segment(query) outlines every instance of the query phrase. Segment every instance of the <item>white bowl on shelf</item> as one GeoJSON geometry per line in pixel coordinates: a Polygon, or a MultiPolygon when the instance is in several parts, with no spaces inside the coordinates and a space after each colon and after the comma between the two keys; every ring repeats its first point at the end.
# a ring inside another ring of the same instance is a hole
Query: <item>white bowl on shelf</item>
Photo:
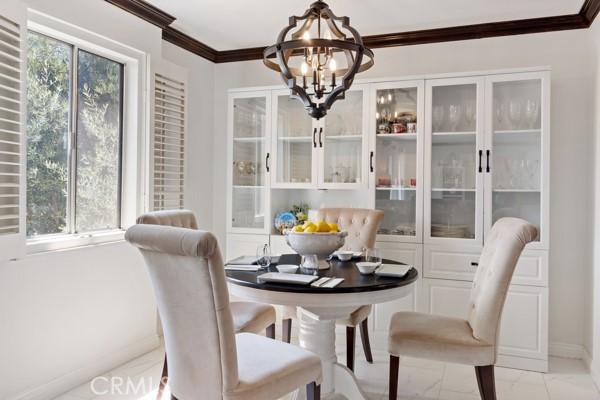
{"type": "Polygon", "coordinates": [[[377,268],[381,265],[381,263],[369,262],[359,262],[355,264],[361,274],[366,275],[368,275],[374,273],[377,268]]]}

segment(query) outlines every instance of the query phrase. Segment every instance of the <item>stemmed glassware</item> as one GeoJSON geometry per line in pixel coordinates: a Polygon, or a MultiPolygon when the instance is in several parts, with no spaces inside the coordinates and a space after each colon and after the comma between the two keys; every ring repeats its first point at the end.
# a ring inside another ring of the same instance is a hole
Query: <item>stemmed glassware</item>
{"type": "Polygon", "coordinates": [[[468,102],[465,106],[465,114],[464,112],[466,122],[469,130],[475,130],[475,124],[474,126],[476,115],[476,105],[472,102],[468,102]]]}
{"type": "Polygon", "coordinates": [[[539,102],[535,100],[530,99],[525,102],[525,107],[524,114],[525,112],[525,117],[527,121],[529,129],[534,129],[536,126],[539,114],[540,108],[539,102]]]}
{"type": "Polygon", "coordinates": [[[450,125],[450,130],[455,133],[461,121],[462,115],[462,107],[458,105],[450,105],[448,108],[448,121],[450,125]]]}
{"type": "Polygon", "coordinates": [[[522,104],[518,101],[514,100],[509,102],[508,109],[508,113],[511,124],[513,129],[517,129],[520,127],[522,120],[522,104]]]}
{"type": "Polygon", "coordinates": [[[268,244],[266,244],[258,246],[256,255],[258,264],[262,269],[266,269],[271,265],[272,257],[270,247],[268,244]]]}
{"type": "Polygon", "coordinates": [[[379,265],[382,263],[382,259],[381,252],[380,250],[376,248],[371,248],[373,249],[367,249],[365,253],[365,259],[367,262],[371,262],[375,263],[379,265]]]}
{"type": "Polygon", "coordinates": [[[440,105],[437,105],[433,107],[432,115],[433,117],[433,128],[434,132],[439,132],[442,127],[444,123],[444,119],[445,115],[444,107],[440,105]]]}

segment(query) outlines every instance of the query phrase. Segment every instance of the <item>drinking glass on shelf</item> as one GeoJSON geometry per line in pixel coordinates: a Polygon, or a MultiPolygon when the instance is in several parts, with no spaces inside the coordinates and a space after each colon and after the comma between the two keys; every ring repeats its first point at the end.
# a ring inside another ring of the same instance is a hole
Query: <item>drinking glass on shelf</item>
{"type": "Polygon", "coordinates": [[[506,126],[507,107],[506,103],[502,102],[502,103],[499,102],[496,107],[495,111],[496,117],[496,125],[495,129],[497,130],[501,130],[506,126]]]}
{"type": "Polygon", "coordinates": [[[535,190],[539,189],[539,170],[540,164],[539,160],[528,159],[526,162],[526,166],[529,176],[529,180],[528,185],[530,189],[535,190]]]}
{"type": "Polygon", "coordinates": [[[465,119],[469,130],[475,130],[475,125],[474,125],[476,117],[476,106],[474,102],[470,102],[465,105],[465,119]]]}
{"type": "Polygon", "coordinates": [[[510,127],[513,129],[517,129],[520,127],[522,120],[522,104],[518,101],[514,100],[509,102],[508,114],[512,126],[510,127]]]}
{"type": "Polygon", "coordinates": [[[449,106],[448,107],[448,121],[450,125],[450,130],[454,132],[456,131],[461,121],[462,117],[462,107],[458,105],[451,105],[449,106]]]}
{"type": "Polygon", "coordinates": [[[433,117],[433,123],[432,125],[434,132],[439,132],[440,130],[443,126],[444,122],[445,112],[443,106],[439,105],[437,105],[433,107],[432,115],[433,117]]]}
{"type": "Polygon", "coordinates": [[[539,101],[530,99],[526,101],[524,113],[525,113],[525,118],[528,124],[529,129],[535,129],[539,114],[539,101]]]}
{"type": "Polygon", "coordinates": [[[271,254],[270,247],[267,243],[262,245],[258,246],[256,255],[257,257],[257,262],[259,266],[263,269],[265,269],[269,267],[271,263],[271,254]]]}
{"type": "Polygon", "coordinates": [[[367,249],[365,253],[365,260],[368,262],[372,262],[377,264],[381,264],[382,262],[382,258],[380,250],[376,248],[371,248],[373,249],[367,249]]]}

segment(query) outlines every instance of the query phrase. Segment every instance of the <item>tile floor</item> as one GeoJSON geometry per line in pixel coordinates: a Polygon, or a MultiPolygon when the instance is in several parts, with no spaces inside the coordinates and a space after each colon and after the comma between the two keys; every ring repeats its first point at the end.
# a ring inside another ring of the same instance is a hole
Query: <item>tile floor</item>
{"type": "MultiPolygon", "coordinates": [[[[600,400],[600,393],[580,360],[552,358],[550,364],[550,373],[544,374],[496,367],[496,375],[498,400],[600,400]]],[[[473,368],[465,366],[408,358],[402,358],[400,367],[399,400],[480,400],[473,368]]],[[[102,376],[127,382],[129,377],[134,386],[144,381],[144,386],[137,390],[130,388],[129,393],[116,393],[100,395],[93,394],[90,382],[56,398],[56,400],[154,400],[163,360],[163,349],[158,349],[119,367],[102,376]]],[[[363,387],[372,400],[387,400],[388,363],[386,354],[382,352],[374,352],[375,363],[371,365],[365,361],[360,348],[357,345],[356,373],[363,387]]],[[[106,389],[106,379],[96,381],[96,389],[101,392],[106,389]]],[[[345,360],[345,354],[338,354],[339,360],[345,360]]],[[[163,398],[168,399],[168,392],[163,398]]]]}

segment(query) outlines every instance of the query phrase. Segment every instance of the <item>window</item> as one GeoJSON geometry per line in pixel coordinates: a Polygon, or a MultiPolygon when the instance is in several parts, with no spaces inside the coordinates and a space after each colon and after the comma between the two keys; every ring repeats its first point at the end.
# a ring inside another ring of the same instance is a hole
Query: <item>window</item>
{"type": "Polygon", "coordinates": [[[152,206],[153,210],[180,209],[184,207],[185,149],[185,126],[186,106],[185,81],[157,73],[155,74],[154,119],[153,190],[153,201],[152,206]]]}
{"type": "Polygon", "coordinates": [[[28,236],[55,234],[83,233],[120,228],[123,113],[123,82],[124,66],[120,63],[47,36],[30,31],[28,35],[27,74],[27,215],[26,227],[28,236]]]}

